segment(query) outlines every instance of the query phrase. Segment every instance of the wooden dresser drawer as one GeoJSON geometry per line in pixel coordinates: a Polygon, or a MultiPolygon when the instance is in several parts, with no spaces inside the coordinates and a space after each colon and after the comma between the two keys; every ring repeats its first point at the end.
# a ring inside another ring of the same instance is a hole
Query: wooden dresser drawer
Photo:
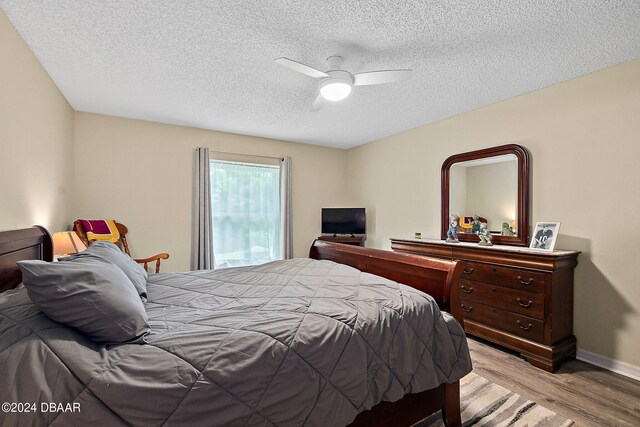
{"type": "Polygon", "coordinates": [[[545,293],[545,274],[529,270],[520,269],[465,261],[462,278],[464,279],[513,288],[530,292],[541,294],[545,293]]]}
{"type": "Polygon", "coordinates": [[[461,298],[462,307],[464,312],[465,319],[467,319],[493,327],[536,342],[542,342],[544,335],[544,322],[533,318],[486,305],[466,298],[461,298]]]}
{"type": "Polygon", "coordinates": [[[492,306],[519,313],[542,320],[544,317],[544,294],[539,294],[498,286],[464,280],[460,280],[459,283],[461,298],[467,299],[483,303],[492,306]]]}

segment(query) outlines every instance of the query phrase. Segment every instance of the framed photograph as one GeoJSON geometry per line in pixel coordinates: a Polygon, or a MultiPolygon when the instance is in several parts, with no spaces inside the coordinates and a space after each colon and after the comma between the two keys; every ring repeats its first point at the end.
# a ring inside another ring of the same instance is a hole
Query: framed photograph
{"type": "Polygon", "coordinates": [[[531,249],[538,249],[548,251],[553,251],[560,226],[560,222],[537,222],[534,231],[530,246],[531,249]]]}

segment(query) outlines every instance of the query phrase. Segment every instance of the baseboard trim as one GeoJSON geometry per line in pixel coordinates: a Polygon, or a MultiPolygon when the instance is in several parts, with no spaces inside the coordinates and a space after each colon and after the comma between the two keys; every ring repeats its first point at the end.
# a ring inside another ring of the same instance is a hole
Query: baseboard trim
{"type": "Polygon", "coordinates": [[[635,380],[640,381],[640,367],[624,362],[613,359],[594,353],[585,350],[577,349],[576,355],[576,359],[592,364],[635,380]]]}

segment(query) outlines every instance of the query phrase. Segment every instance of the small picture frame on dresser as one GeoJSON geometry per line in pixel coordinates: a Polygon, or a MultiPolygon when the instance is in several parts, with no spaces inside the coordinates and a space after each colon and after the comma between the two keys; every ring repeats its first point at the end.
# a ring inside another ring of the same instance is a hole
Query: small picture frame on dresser
{"type": "Polygon", "coordinates": [[[530,244],[530,248],[547,251],[553,251],[560,226],[560,222],[537,222],[534,231],[530,244]]]}

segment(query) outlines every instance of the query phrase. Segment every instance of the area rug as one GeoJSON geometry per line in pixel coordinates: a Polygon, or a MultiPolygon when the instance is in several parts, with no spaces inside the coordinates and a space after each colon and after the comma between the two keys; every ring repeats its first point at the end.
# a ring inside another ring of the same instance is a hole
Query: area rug
{"type": "MultiPolygon", "coordinates": [[[[471,372],[461,380],[461,416],[463,426],[478,426],[495,427],[502,426],[525,427],[566,427],[571,426],[573,422],[507,389],[471,372]]],[[[413,427],[439,427],[444,426],[440,412],[418,423],[413,427]]]]}

